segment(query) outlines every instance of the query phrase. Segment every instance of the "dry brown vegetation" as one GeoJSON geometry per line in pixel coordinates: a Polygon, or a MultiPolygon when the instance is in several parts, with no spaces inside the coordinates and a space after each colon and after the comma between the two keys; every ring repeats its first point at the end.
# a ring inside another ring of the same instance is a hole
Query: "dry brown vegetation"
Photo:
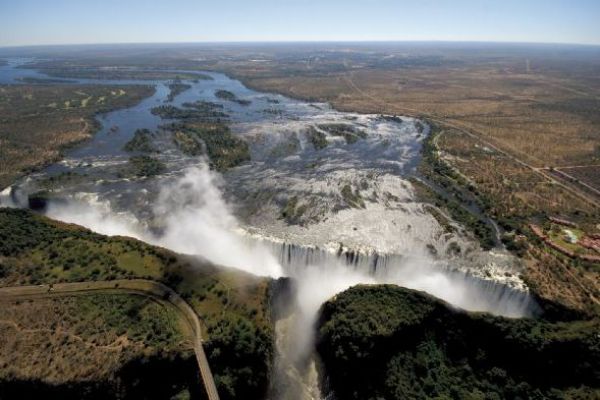
{"type": "Polygon", "coordinates": [[[545,213],[551,215],[567,215],[575,217],[579,214],[591,216],[595,214],[595,208],[586,202],[560,186],[547,180],[543,175],[512,160],[501,153],[489,148],[478,140],[460,131],[452,129],[443,132],[438,138],[437,144],[441,150],[440,156],[464,175],[487,197],[494,200],[491,204],[491,212],[493,216],[515,217],[525,219],[545,213]]]}
{"type": "Polygon", "coordinates": [[[152,94],[153,88],[146,86],[135,86],[127,87],[58,85],[54,86],[20,85],[16,86],[0,86],[0,189],[14,182],[15,177],[61,158],[61,152],[65,147],[89,138],[98,127],[94,119],[95,114],[131,105],[152,94]]]}
{"type": "Polygon", "coordinates": [[[42,377],[45,382],[56,383],[99,380],[107,379],[124,364],[136,358],[159,352],[170,352],[191,351],[191,345],[185,339],[187,326],[179,321],[177,314],[165,306],[138,296],[126,295],[95,295],[73,297],[3,302],[0,308],[0,373],[3,379],[10,377],[22,380],[38,379],[42,377]]]}
{"type": "Polygon", "coordinates": [[[556,169],[559,171],[569,176],[590,187],[594,190],[600,192],[600,165],[591,165],[587,166],[575,166],[564,168],[556,169]]]}
{"type": "MultiPolygon", "coordinates": [[[[563,215],[576,222],[588,232],[595,232],[598,219],[598,212],[596,208],[555,183],[550,182],[538,173],[487,147],[476,139],[462,132],[450,129],[441,133],[436,141],[441,150],[439,155],[447,164],[452,166],[474,186],[478,196],[485,201],[488,213],[502,224],[507,231],[515,229],[523,231],[523,221],[537,220],[545,222],[547,216],[563,215]]],[[[592,266],[584,267],[546,246],[534,240],[529,240],[528,250],[524,255],[527,267],[525,277],[537,294],[542,298],[565,305],[572,309],[592,311],[600,306],[600,270],[592,266]]]]}
{"type": "Polygon", "coordinates": [[[330,102],[339,109],[369,112],[415,115],[438,119],[455,124],[476,133],[536,166],[559,165],[600,161],[599,133],[600,86],[593,74],[599,67],[590,71],[579,68],[575,60],[571,66],[575,71],[565,72],[547,60],[531,61],[527,67],[525,56],[517,58],[482,60],[464,60],[446,65],[388,68],[365,67],[351,63],[341,71],[319,72],[319,65],[297,67],[293,74],[284,76],[281,65],[273,64],[231,63],[221,62],[214,67],[226,70],[241,78],[251,86],[268,91],[276,91],[296,97],[330,102]]]}

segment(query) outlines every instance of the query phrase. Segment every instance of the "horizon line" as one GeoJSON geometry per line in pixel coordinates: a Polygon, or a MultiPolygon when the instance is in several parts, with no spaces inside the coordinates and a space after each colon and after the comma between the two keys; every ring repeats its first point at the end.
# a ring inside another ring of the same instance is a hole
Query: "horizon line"
{"type": "Polygon", "coordinates": [[[600,43],[551,42],[535,41],[513,41],[491,40],[462,40],[412,39],[408,40],[396,39],[354,40],[350,39],[338,40],[316,40],[309,39],[305,40],[249,40],[197,41],[172,41],[158,42],[154,41],[142,42],[100,42],[78,43],[56,43],[32,44],[0,45],[0,49],[14,49],[44,47],[94,46],[116,46],[139,45],[184,45],[219,44],[223,45],[232,44],[309,44],[357,44],[380,43],[410,43],[471,44],[491,44],[524,45],[556,45],[571,46],[594,47],[600,47],[600,43]]]}

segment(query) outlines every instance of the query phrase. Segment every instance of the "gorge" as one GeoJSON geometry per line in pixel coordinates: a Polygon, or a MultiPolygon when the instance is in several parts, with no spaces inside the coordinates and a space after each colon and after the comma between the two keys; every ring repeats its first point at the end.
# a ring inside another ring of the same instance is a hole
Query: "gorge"
{"type": "MultiPolygon", "coordinates": [[[[202,72],[202,79],[182,79],[177,94],[172,96],[168,80],[122,80],[76,79],[78,84],[153,85],[156,93],[135,106],[97,116],[102,128],[92,139],[69,151],[63,160],[27,176],[0,194],[0,206],[27,208],[33,205],[41,212],[54,219],[81,225],[101,234],[133,237],[168,249],[262,276],[291,278],[294,297],[290,311],[276,322],[277,343],[273,396],[288,399],[322,397],[314,352],[318,313],[323,303],[356,284],[393,284],[426,292],[458,308],[514,318],[536,316],[541,310],[519,275],[521,266],[515,256],[500,248],[485,252],[459,224],[453,233],[446,232],[416,196],[408,177],[416,174],[421,143],[429,132],[428,124],[414,118],[340,112],[323,103],[308,103],[254,91],[220,73],[202,72]],[[126,146],[142,128],[151,145],[142,151],[126,146]],[[210,139],[216,130],[220,139],[210,139]]],[[[0,82],[15,84],[20,77],[48,78],[23,67],[22,59],[0,68],[0,82]]]]}

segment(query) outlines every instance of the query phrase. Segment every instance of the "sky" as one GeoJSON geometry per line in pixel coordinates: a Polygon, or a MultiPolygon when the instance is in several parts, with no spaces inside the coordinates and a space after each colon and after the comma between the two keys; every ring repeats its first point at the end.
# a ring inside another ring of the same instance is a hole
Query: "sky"
{"type": "Polygon", "coordinates": [[[59,44],[255,41],[482,41],[600,44],[600,0],[306,0],[17,0],[0,0],[0,46],[59,44]]]}

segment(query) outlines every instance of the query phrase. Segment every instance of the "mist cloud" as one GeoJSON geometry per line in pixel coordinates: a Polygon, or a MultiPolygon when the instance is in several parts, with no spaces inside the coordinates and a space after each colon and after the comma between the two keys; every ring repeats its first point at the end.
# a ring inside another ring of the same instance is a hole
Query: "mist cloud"
{"type": "Polygon", "coordinates": [[[163,229],[160,236],[150,232],[143,221],[139,221],[130,213],[117,213],[113,211],[108,201],[101,201],[93,194],[81,194],[65,203],[50,203],[46,214],[52,218],[81,225],[101,234],[129,236],[182,253],[200,256],[216,264],[240,269],[258,275],[276,278],[282,276],[283,270],[273,255],[261,243],[250,243],[235,232],[239,226],[229,207],[224,200],[218,187],[218,176],[210,171],[207,166],[202,165],[186,171],[184,175],[173,183],[165,184],[161,189],[153,208],[157,220],[163,229]]]}

